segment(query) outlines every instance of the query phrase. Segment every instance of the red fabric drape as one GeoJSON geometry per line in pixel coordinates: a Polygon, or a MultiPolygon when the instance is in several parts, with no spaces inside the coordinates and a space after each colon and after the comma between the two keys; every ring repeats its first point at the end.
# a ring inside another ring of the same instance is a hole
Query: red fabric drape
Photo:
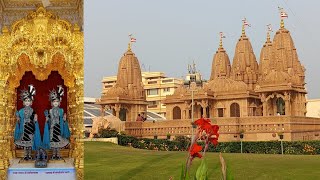
{"type": "Polygon", "coordinates": [[[30,70],[29,72],[26,72],[20,82],[20,85],[17,89],[17,108],[18,110],[22,108],[23,108],[23,104],[21,100],[20,99],[20,94],[21,90],[25,89],[27,90],[29,84],[33,84],[36,90],[36,94],[34,97],[34,101],[32,107],[38,116],[38,120],[40,128],[41,134],[43,134],[45,119],[44,111],[50,109],[51,107],[51,103],[49,100],[49,96],[50,90],[54,90],[53,89],[57,90],[57,85],[62,85],[64,89],[64,96],[62,97],[62,101],[60,107],[61,108],[63,108],[65,113],[67,113],[67,89],[61,76],[57,71],[52,71],[47,80],[41,81],[37,80],[30,70]]]}

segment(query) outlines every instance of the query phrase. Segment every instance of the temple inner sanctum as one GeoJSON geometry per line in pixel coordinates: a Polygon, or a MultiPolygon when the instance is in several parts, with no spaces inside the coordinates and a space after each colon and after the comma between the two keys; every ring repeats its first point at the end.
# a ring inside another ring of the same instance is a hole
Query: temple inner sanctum
{"type": "Polygon", "coordinates": [[[83,70],[83,48],[83,0],[52,0],[48,1],[34,0],[27,1],[23,0],[0,0],[0,26],[1,30],[0,39],[0,145],[0,178],[14,179],[21,174],[29,174],[25,179],[38,179],[39,177],[49,179],[55,178],[70,179],[84,179],[84,172],[83,121],[83,70]],[[49,134],[50,147],[42,145],[45,134],[49,134]],[[59,95],[55,100],[49,101],[49,92],[52,96],[53,88],[59,95]],[[49,177],[47,172],[65,171],[67,173],[49,177]],[[37,163],[39,159],[48,163],[43,166],[37,163]],[[21,92],[32,95],[22,98],[21,92]],[[27,87],[33,87],[31,91],[26,91],[27,87]],[[51,121],[51,128],[45,128],[51,121]],[[40,149],[43,155],[40,159],[40,149]],[[39,172],[38,166],[43,168],[39,172]],[[43,153],[44,148],[48,154],[43,153]],[[58,140],[52,136],[58,137],[58,140]]]}

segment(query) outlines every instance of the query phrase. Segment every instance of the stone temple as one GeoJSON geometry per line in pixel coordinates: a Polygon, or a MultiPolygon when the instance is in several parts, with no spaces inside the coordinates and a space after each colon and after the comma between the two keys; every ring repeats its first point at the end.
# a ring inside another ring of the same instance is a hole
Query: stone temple
{"type": "Polygon", "coordinates": [[[139,137],[165,137],[168,133],[172,136],[181,135],[190,135],[192,131],[191,119],[197,119],[202,117],[209,118],[220,126],[220,141],[240,141],[239,133],[243,133],[245,141],[267,141],[279,139],[279,134],[283,134],[284,140],[290,141],[299,140],[320,140],[320,119],[306,117],[306,96],[307,92],[305,88],[305,69],[298,57],[294,43],[289,31],[285,27],[282,19],[279,27],[272,40],[269,32],[260,53],[259,64],[253,51],[252,45],[243,25],[241,35],[235,48],[232,64],[227,53],[223,47],[222,38],[218,49],[213,57],[212,63],[211,76],[209,81],[193,87],[185,85],[178,87],[173,95],[166,96],[166,120],[153,122],[135,122],[137,114],[146,112],[145,94],[141,81],[141,72],[139,63],[130,47],[120,60],[118,72],[118,81],[115,86],[102,96],[98,103],[102,105],[102,109],[111,109],[116,117],[127,116],[126,120],[123,124],[123,130],[128,134],[139,137]]]}

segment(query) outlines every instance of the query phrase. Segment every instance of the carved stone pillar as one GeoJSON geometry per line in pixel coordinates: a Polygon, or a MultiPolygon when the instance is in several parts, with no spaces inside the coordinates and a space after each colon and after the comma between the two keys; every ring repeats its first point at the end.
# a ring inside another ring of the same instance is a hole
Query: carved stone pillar
{"type": "Polygon", "coordinates": [[[104,117],[105,115],[105,105],[101,105],[101,116],[104,117]]]}
{"type": "Polygon", "coordinates": [[[120,118],[120,111],[121,105],[119,104],[115,104],[114,109],[116,113],[116,117],[119,118],[120,118]]]}
{"type": "Polygon", "coordinates": [[[184,117],[183,115],[182,119],[189,119],[192,117],[189,116],[189,112],[191,108],[191,103],[190,103],[187,101],[185,101],[184,104],[184,117]]]}
{"type": "Polygon", "coordinates": [[[267,110],[268,106],[267,108],[267,102],[266,98],[264,94],[262,94],[261,97],[261,101],[263,105],[263,116],[268,116],[268,111],[267,110]]]}
{"type": "Polygon", "coordinates": [[[203,109],[203,118],[207,118],[207,111],[206,107],[204,108],[203,109]]]}
{"type": "Polygon", "coordinates": [[[201,103],[198,103],[201,105],[202,109],[203,118],[207,118],[207,114],[208,100],[202,100],[201,103]]]}
{"type": "Polygon", "coordinates": [[[285,115],[290,116],[291,114],[291,106],[290,102],[291,96],[290,98],[290,93],[285,92],[287,93],[284,94],[285,98],[284,96],[285,106],[285,115]]]}

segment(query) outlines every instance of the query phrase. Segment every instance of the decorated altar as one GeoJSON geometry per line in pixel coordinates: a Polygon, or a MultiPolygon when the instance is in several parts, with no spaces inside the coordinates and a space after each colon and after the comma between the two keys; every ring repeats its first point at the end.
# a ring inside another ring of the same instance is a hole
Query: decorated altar
{"type": "MultiPolygon", "coordinates": [[[[67,20],[62,19],[45,8],[40,6],[34,11],[29,12],[26,16],[21,19],[14,22],[9,26],[3,26],[1,31],[0,40],[0,153],[0,177],[8,177],[14,172],[18,172],[17,168],[32,168],[33,164],[28,163],[24,165],[19,164],[19,160],[23,155],[23,150],[15,145],[13,137],[16,123],[17,123],[16,113],[23,105],[19,98],[20,92],[25,89],[31,84],[35,87],[36,91],[32,107],[36,114],[41,136],[43,136],[46,119],[44,111],[51,109],[51,103],[48,96],[49,92],[61,85],[64,90],[64,97],[60,103],[60,108],[64,110],[71,135],[69,139],[70,144],[61,150],[62,158],[66,160],[60,166],[56,164],[50,164],[50,160],[47,168],[58,167],[65,167],[76,174],[77,179],[83,179],[83,169],[84,165],[83,144],[82,138],[84,137],[83,122],[83,33],[80,26],[76,24],[72,24],[67,20]]],[[[53,151],[48,148],[48,152],[49,158],[53,151]]]]}

